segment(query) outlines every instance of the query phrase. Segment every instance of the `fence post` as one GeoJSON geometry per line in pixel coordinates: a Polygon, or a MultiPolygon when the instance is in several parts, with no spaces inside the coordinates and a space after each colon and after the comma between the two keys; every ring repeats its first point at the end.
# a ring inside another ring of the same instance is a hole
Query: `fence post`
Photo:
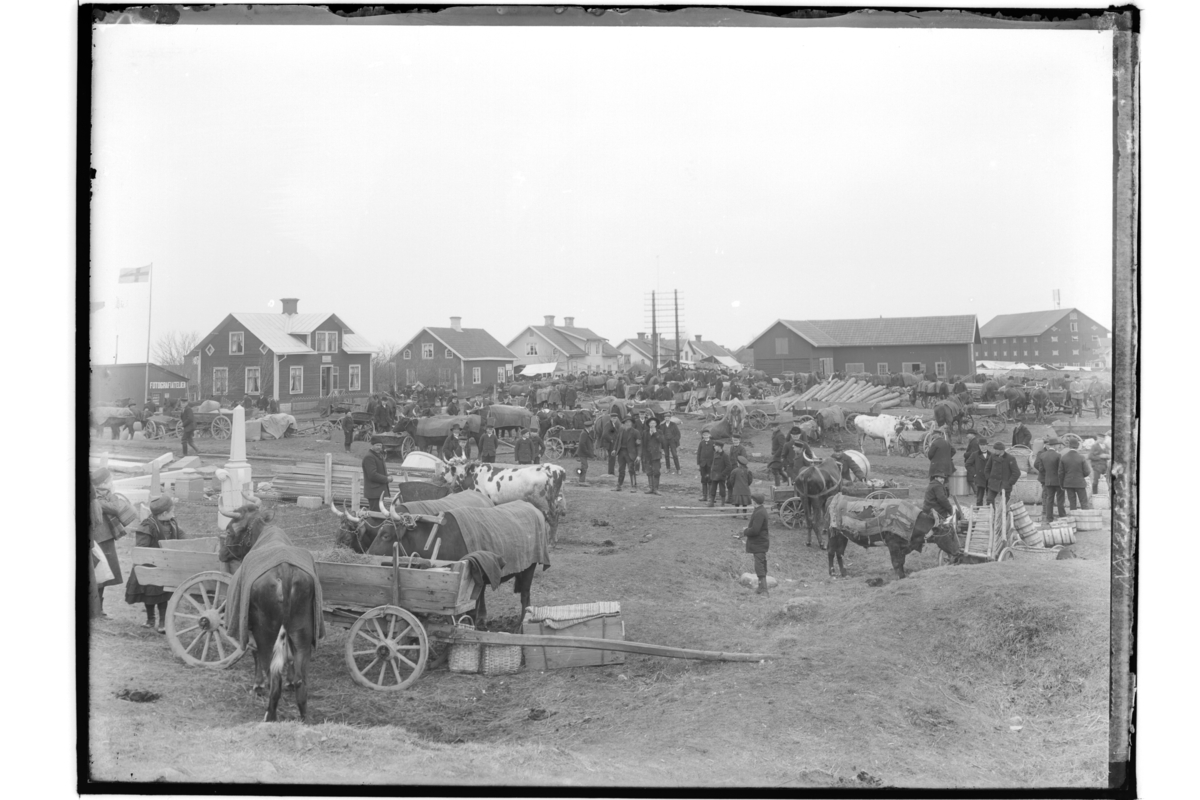
{"type": "Polygon", "coordinates": [[[362,479],[360,475],[353,475],[351,482],[351,507],[357,516],[361,503],[361,483],[362,479]]]}
{"type": "Polygon", "coordinates": [[[331,505],[333,500],[332,493],[332,468],[333,462],[332,457],[332,453],[325,453],[324,490],[324,504],[331,505]]]}

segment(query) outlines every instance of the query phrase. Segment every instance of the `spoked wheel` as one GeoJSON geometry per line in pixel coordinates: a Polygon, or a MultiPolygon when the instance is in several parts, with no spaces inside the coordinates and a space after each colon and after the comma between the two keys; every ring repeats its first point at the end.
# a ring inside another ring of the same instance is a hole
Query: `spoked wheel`
{"type": "Polygon", "coordinates": [[[216,416],[210,425],[212,436],[217,439],[229,439],[231,436],[232,425],[230,419],[224,416],[216,416]]]}
{"type": "Polygon", "coordinates": [[[563,442],[558,437],[549,437],[545,442],[545,448],[546,454],[552,460],[557,460],[563,456],[565,450],[563,442]]]}
{"type": "Polygon", "coordinates": [[[361,441],[369,441],[371,437],[375,434],[376,430],[375,426],[373,422],[367,422],[357,426],[354,438],[361,441]]]}
{"type": "Polygon", "coordinates": [[[867,500],[873,500],[896,499],[894,493],[888,490],[877,490],[867,495],[864,499],[867,500]]]}
{"type": "Polygon", "coordinates": [[[982,418],[972,426],[980,433],[981,437],[988,438],[993,434],[995,428],[990,418],[982,418]]]}
{"type": "Polygon", "coordinates": [[[1112,411],[1113,403],[1112,399],[1106,399],[1101,402],[1101,409],[1106,416],[1111,416],[1112,411]]]}
{"type": "Polygon", "coordinates": [[[993,417],[993,433],[1003,431],[1007,426],[1007,421],[1005,417],[1001,416],[993,417]]]}
{"type": "Polygon", "coordinates": [[[853,433],[855,429],[854,426],[854,419],[859,415],[856,413],[849,413],[845,415],[845,420],[844,424],[847,431],[853,433]]]}
{"type": "Polygon", "coordinates": [[[154,421],[148,420],[144,423],[143,430],[143,434],[147,440],[157,440],[163,437],[165,433],[165,429],[161,428],[154,421]]]}
{"type": "Polygon", "coordinates": [[[779,517],[784,526],[790,529],[794,529],[799,527],[802,521],[802,506],[800,498],[792,497],[784,501],[781,505],[778,512],[779,517]]]}
{"type": "Polygon", "coordinates": [[[362,615],[351,628],[346,643],[345,656],[352,678],[366,688],[384,691],[397,691],[407,688],[420,677],[428,660],[429,642],[424,628],[417,618],[402,608],[388,605],[374,608],[362,615]]]}
{"type": "Polygon", "coordinates": [[[765,412],[760,409],[752,409],[748,415],[748,424],[755,430],[761,431],[766,429],[768,424],[768,418],[765,412]]]}
{"type": "Polygon", "coordinates": [[[945,432],[941,429],[933,429],[928,431],[922,442],[922,452],[927,451],[929,447],[936,438],[947,438],[945,432]]]}
{"type": "Polygon", "coordinates": [[[225,620],[225,610],[231,579],[228,574],[217,571],[206,571],[191,577],[174,591],[167,607],[166,633],[171,650],[188,665],[220,669],[226,668],[236,662],[244,653],[238,642],[228,635],[225,620]]]}

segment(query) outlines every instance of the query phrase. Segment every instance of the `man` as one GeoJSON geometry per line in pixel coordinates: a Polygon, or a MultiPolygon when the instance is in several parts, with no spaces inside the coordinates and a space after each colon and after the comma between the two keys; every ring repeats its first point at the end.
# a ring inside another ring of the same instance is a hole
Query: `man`
{"type": "Polygon", "coordinates": [[[738,457],[744,457],[748,460],[750,456],[745,447],[741,443],[741,437],[735,434],[731,436],[731,444],[726,450],[726,457],[732,469],[737,463],[738,457]]]}
{"type": "Polygon", "coordinates": [[[563,408],[578,408],[577,401],[577,391],[573,384],[568,384],[562,394],[563,408]]]}
{"type": "Polygon", "coordinates": [[[143,412],[143,421],[147,419],[152,415],[156,413],[158,409],[157,405],[152,398],[147,398],[144,405],[143,412]]]}
{"type": "MultiPolygon", "coordinates": [[[[748,459],[743,455],[733,459],[728,459],[732,466],[727,483],[729,503],[737,509],[748,509],[752,500],[750,488],[754,478],[748,467],[748,459]]],[[[741,517],[744,512],[738,510],[733,516],[741,517]]],[[[745,516],[750,516],[747,511],[745,516]]]]}
{"type": "Polygon", "coordinates": [[[541,440],[537,433],[535,427],[531,426],[522,432],[514,447],[514,454],[518,464],[529,464],[540,463],[541,449],[541,440]]]}
{"type": "Polygon", "coordinates": [[[1106,433],[1093,445],[1088,457],[1092,474],[1092,494],[1095,495],[1098,491],[1098,483],[1101,476],[1107,476],[1109,472],[1109,463],[1111,459],[1111,439],[1110,434],[1106,433]]]}
{"type": "Polygon", "coordinates": [[[588,413],[579,406],[575,404],[571,420],[572,428],[580,430],[589,427],[588,413]]]}
{"type": "MultiPolygon", "coordinates": [[[[938,475],[931,478],[925,493],[923,507],[914,524],[911,540],[918,551],[922,550],[926,535],[933,530],[944,520],[952,516],[953,512],[946,484],[948,478],[938,475]]],[[[953,543],[949,545],[953,553],[957,551],[957,534],[951,536],[953,543]]]]}
{"type": "Polygon", "coordinates": [[[1019,422],[1012,432],[1012,447],[1021,446],[1030,447],[1032,440],[1032,434],[1023,422],[1019,422]]]}
{"type": "Polygon", "coordinates": [[[454,458],[464,458],[461,426],[458,424],[453,424],[450,432],[445,439],[441,448],[441,456],[444,461],[449,461],[454,458]]]}
{"type": "Polygon", "coordinates": [[[592,430],[585,426],[580,429],[580,435],[576,451],[576,455],[579,462],[579,466],[577,471],[578,477],[577,485],[586,486],[590,485],[586,479],[589,463],[589,459],[594,456],[592,440],[592,430]]]}
{"type": "Polygon", "coordinates": [[[956,395],[969,391],[961,376],[956,376],[954,385],[951,392],[956,395]]]}
{"type": "Polygon", "coordinates": [[[844,481],[849,481],[856,480],[860,481],[865,480],[865,476],[857,461],[845,452],[844,445],[836,444],[830,457],[839,462],[842,470],[842,477],[844,481]]]}
{"type": "Polygon", "coordinates": [[[987,486],[986,473],[987,456],[981,447],[981,438],[977,432],[973,430],[969,432],[969,441],[966,449],[964,462],[967,472],[967,482],[970,489],[976,493],[975,505],[983,505],[987,486]]]}
{"type": "MultiPolygon", "coordinates": [[[[149,503],[150,516],[143,520],[135,531],[137,547],[160,548],[160,541],[166,539],[180,539],[184,537],[175,520],[174,501],[168,494],[162,494],[149,503]]],[[[126,585],[125,601],[129,604],[143,603],[146,616],[143,628],[156,629],[158,633],[165,633],[167,606],[172,592],[165,591],[162,586],[141,585],[137,578],[137,573],[134,569],[126,585]],[[156,607],[158,616],[157,627],[155,623],[155,611],[156,607]]]]}
{"type": "Polygon", "coordinates": [[[255,404],[256,408],[262,412],[267,413],[269,406],[269,398],[264,394],[260,394],[255,404]]]}
{"type": "MultiPolygon", "coordinates": [[[[751,497],[755,505],[749,524],[742,532],[746,545],[746,552],[753,555],[756,576],[758,580],[758,587],[754,593],[768,595],[767,579],[767,554],[769,547],[768,515],[764,506],[765,498],[762,493],[753,493],[751,497]]],[[[741,538],[735,533],[734,538],[741,538]]]]}
{"type": "Polygon", "coordinates": [[[771,461],[769,465],[769,471],[773,477],[775,486],[780,486],[783,481],[782,464],[783,450],[786,442],[786,438],[780,429],[780,425],[777,421],[770,424],[772,429],[771,446],[771,461]]]}
{"type": "Polygon", "coordinates": [[[657,491],[661,470],[661,464],[664,447],[663,437],[657,428],[657,421],[651,418],[647,421],[648,429],[644,434],[641,449],[641,460],[647,479],[648,488],[645,493],[656,495],[660,493],[657,491]]]}
{"type": "Polygon", "coordinates": [[[1072,410],[1072,417],[1078,417],[1082,418],[1085,390],[1083,382],[1078,378],[1074,378],[1069,385],[1070,399],[1072,410]]]}
{"type": "Polygon", "coordinates": [[[697,449],[697,463],[700,473],[702,488],[701,502],[707,502],[710,480],[710,473],[715,454],[715,447],[711,440],[711,435],[709,431],[703,431],[701,441],[697,449]]]}
{"type": "Polygon", "coordinates": [[[193,437],[195,429],[195,423],[194,414],[187,398],[181,401],[182,406],[181,421],[183,427],[181,444],[182,448],[182,454],[185,458],[188,454],[189,443],[198,455],[200,453],[193,443],[193,437]]]}
{"type": "Polygon", "coordinates": [[[373,419],[377,431],[383,432],[391,430],[391,415],[390,410],[386,402],[382,399],[377,399],[374,410],[373,419]]]}
{"type": "Polygon", "coordinates": [[[616,475],[617,443],[620,436],[621,424],[619,414],[614,410],[609,416],[610,424],[603,431],[600,442],[602,447],[608,452],[608,475],[616,475]]]}
{"type": "Polygon", "coordinates": [[[459,405],[456,390],[451,392],[451,396],[446,406],[446,413],[450,416],[457,416],[459,413],[459,405]]]}
{"type": "Polygon", "coordinates": [[[726,484],[728,480],[731,467],[725,456],[723,443],[717,440],[713,445],[713,453],[712,464],[709,471],[709,483],[708,506],[712,508],[719,493],[722,507],[726,506],[726,484]]]}
{"type": "Polygon", "coordinates": [[[613,491],[622,491],[627,467],[630,475],[631,492],[636,492],[636,481],[637,461],[640,453],[641,437],[634,427],[631,418],[626,418],[617,441],[618,477],[618,483],[613,491]]]}
{"type": "Polygon", "coordinates": [[[272,414],[276,414],[280,413],[278,401],[273,397],[269,399],[268,413],[272,414]]]}
{"type": "Polygon", "coordinates": [[[1067,450],[1061,455],[1058,466],[1059,479],[1069,501],[1071,510],[1082,509],[1091,509],[1086,489],[1088,476],[1092,473],[1088,461],[1078,450],[1080,439],[1074,435],[1068,435],[1065,439],[1067,450]]]}
{"type": "Polygon", "coordinates": [[[986,473],[988,494],[987,499],[988,504],[994,505],[996,497],[1002,493],[1011,493],[1011,489],[1015,486],[1020,477],[1020,469],[1015,457],[1006,452],[1006,446],[1001,442],[995,442],[994,451],[986,466],[986,473]]]}
{"type": "Polygon", "coordinates": [[[954,472],[953,456],[957,450],[952,446],[946,437],[935,437],[931,443],[926,453],[930,461],[929,474],[930,479],[939,476],[949,478],[954,472]]]}
{"type": "Polygon", "coordinates": [[[340,419],[340,425],[344,435],[344,444],[345,452],[350,452],[354,434],[355,426],[351,413],[347,413],[340,419]]]}
{"type": "Polygon", "coordinates": [[[664,439],[666,444],[665,461],[669,472],[673,458],[675,469],[675,474],[681,474],[678,454],[678,450],[681,440],[681,432],[678,418],[672,416],[666,423],[664,427],[664,439]]]}
{"type": "Polygon", "coordinates": [[[1060,456],[1058,449],[1060,442],[1057,438],[1051,437],[1045,441],[1045,446],[1038,454],[1034,464],[1042,490],[1043,521],[1048,522],[1055,520],[1054,507],[1057,506],[1059,519],[1066,516],[1064,504],[1065,499],[1058,471],[1060,456]]]}
{"type": "Polygon", "coordinates": [[[481,463],[494,463],[497,454],[498,444],[498,437],[493,424],[490,421],[485,428],[485,433],[480,438],[479,442],[481,463]]]}
{"type": "Polygon", "coordinates": [[[382,511],[381,500],[382,496],[390,496],[389,478],[384,455],[383,445],[381,441],[376,441],[371,443],[369,451],[362,461],[363,477],[363,492],[370,508],[375,511],[382,511]]]}

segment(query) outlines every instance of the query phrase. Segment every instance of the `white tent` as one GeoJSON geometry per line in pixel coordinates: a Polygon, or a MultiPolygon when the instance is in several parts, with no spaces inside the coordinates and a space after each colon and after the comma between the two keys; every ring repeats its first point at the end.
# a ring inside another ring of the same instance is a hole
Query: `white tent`
{"type": "Polygon", "coordinates": [[[558,362],[546,362],[543,363],[524,365],[521,370],[521,374],[525,376],[530,377],[541,375],[552,375],[558,370],[558,362]]]}

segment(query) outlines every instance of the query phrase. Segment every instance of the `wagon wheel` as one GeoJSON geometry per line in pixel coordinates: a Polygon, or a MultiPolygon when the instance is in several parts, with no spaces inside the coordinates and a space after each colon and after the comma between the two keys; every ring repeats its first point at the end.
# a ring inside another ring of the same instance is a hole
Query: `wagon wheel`
{"type": "Polygon", "coordinates": [[[224,619],[225,604],[229,593],[231,575],[217,571],[205,571],[192,576],[173,592],[167,606],[166,635],[172,651],[188,665],[222,669],[229,667],[243,655],[244,651],[237,641],[229,637],[224,619]]]}
{"type": "Polygon", "coordinates": [[[854,419],[859,415],[856,413],[847,413],[844,418],[844,423],[845,427],[848,432],[853,432],[854,428],[854,419]]]}
{"type": "Polygon", "coordinates": [[[799,527],[803,518],[801,499],[797,497],[792,497],[784,501],[780,506],[778,511],[778,515],[782,523],[789,529],[794,529],[799,527]]]}
{"type": "Polygon", "coordinates": [[[888,490],[877,490],[867,495],[864,499],[867,500],[877,500],[896,499],[894,493],[888,490]]]}
{"type": "Polygon", "coordinates": [[[1101,401],[1101,409],[1107,416],[1111,416],[1113,402],[1111,398],[1101,401]]]}
{"type": "Polygon", "coordinates": [[[182,421],[178,421],[174,427],[173,434],[174,438],[183,439],[184,427],[182,421]]]}
{"type": "Polygon", "coordinates": [[[230,439],[232,427],[230,420],[224,416],[218,416],[213,419],[210,427],[213,437],[217,439],[230,439]]]}
{"type": "Polygon", "coordinates": [[[974,423],[973,427],[982,437],[987,438],[992,435],[994,428],[989,418],[982,418],[974,423]]]}
{"type": "Polygon", "coordinates": [[[1007,426],[1007,421],[1005,417],[1001,416],[993,417],[993,433],[1003,431],[1007,426]]]}
{"type": "Polygon", "coordinates": [[[922,442],[922,452],[926,452],[935,438],[947,438],[945,432],[940,429],[933,429],[928,431],[922,442]]]}
{"type": "Polygon", "coordinates": [[[761,431],[766,429],[768,422],[768,418],[765,412],[760,409],[754,409],[749,412],[747,421],[751,428],[761,431]]]}
{"type": "Polygon", "coordinates": [[[363,614],[352,626],[346,641],[345,658],[353,680],[366,688],[384,691],[397,691],[407,688],[420,677],[428,660],[429,642],[424,628],[414,615],[399,607],[388,605],[374,608],[363,614]]]}
{"type": "Polygon", "coordinates": [[[375,426],[373,422],[367,422],[357,426],[356,429],[354,439],[362,441],[369,441],[376,431],[375,426]]]}
{"type": "Polygon", "coordinates": [[[996,559],[997,562],[1002,562],[1014,559],[1015,553],[1011,547],[1005,546],[998,552],[996,559]]]}
{"type": "Polygon", "coordinates": [[[1059,412],[1060,408],[1056,402],[1052,400],[1048,400],[1045,406],[1046,413],[1050,414],[1054,414],[1059,412]]]}
{"type": "Polygon", "coordinates": [[[545,454],[552,460],[556,460],[562,457],[565,451],[564,443],[558,437],[550,437],[545,440],[545,454]]]}
{"type": "Polygon", "coordinates": [[[144,423],[143,430],[143,434],[147,440],[156,440],[162,438],[165,432],[165,429],[161,428],[152,420],[148,420],[144,423]]]}

